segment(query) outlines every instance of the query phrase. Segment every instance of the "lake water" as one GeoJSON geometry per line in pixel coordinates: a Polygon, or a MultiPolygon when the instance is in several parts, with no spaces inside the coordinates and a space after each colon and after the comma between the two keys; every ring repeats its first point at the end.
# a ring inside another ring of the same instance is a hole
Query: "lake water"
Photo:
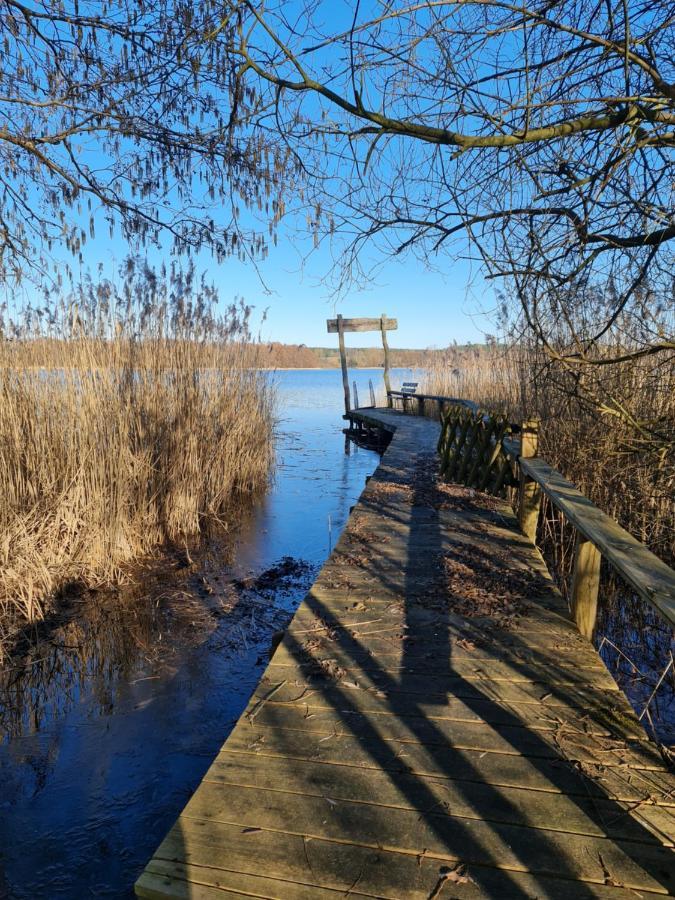
{"type": "MultiPolygon", "coordinates": [[[[345,453],[342,382],[339,370],[275,372],[279,400],[278,465],[269,493],[251,509],[243,512],[228,539],[217,538],[198,559],[169,558],[162,566],[150,565],[138,588],[71,599],[71,618],[44,631],[34,643],[27,666],[4,675],[0,685],[0,897],[31,898],[131,897],[133,882],[185,804],[242,711],[265,666],[272,634],[284,627],[327,556],[378,459],[376,452],[351,445],[345,453]]],[[[383,396],[381,370],[354,371],[362,404],[368,400],[370,379],[383,396]]],[[[410,376],[407,369],[391,373],[396,384],[410,376]]]]}
{"type": "MultiPolygon", "coordinates": [[[[276,475],[266,496],[240,512],[229,536],[215,535],[200,552],[176,553],[148,566],[146,575],[130,588],[70,598],[68,619],[56,621],[35,637],[25,667],[0,674],[0,897],[30,900],[95,897],[131,897],[133,882],[182,809],[242,711],[263,670],[274,633],[284,627],[328,555],[379,456],[373,451],[345,444],[341,374],[334,370],[276,372],[279,402],[276,475]]],[[[362,404],[368,397],[371,378],[382,400],[381,370],[353,371],[362,404]]],[[[638,682],[619,678],[638,709],[649,682],[638,682]]],[[[666,740],[675,718],[666,708],[661,719],[661,734],[666,740]]],[[[393,372],[394,387],[412,376],[408,369],[393,372]]],[[[613,636],[619,627],[604,621],[605,632],[613,636]]],[[[630,611],[630,626],[634,631],[637,613],[630,611]]]]}

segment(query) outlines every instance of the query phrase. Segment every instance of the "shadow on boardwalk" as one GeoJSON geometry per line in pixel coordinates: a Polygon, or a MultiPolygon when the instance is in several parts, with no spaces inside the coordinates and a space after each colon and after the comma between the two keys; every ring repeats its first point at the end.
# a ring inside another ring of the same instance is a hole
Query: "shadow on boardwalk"
{"type": "Polygon", "coordinates": [[[156,896],[217,897],[241,895],[288,898],[367,896],[398,898],[647,896],[672,892],[673,781],[590,647],[575,634],[536,552],[519,533],[506,507],[473,502],[468,492],[449,505],[431,502],[435,475],[429,463],[434,424],[419,419],[398,433],[335,551],[298,612],[248,709],[175,827],[148,866],[146,886],[155,879],[156,896]],[[502,583],[506,613],[477,618],[462,616],[474,596],[487,563],[492,596],[502,583]],[[453,574],[449,596],[438,581],[442,561],[449,558],[453,574]],[[537,594],[507,602],[519,581],[537,594]]]}

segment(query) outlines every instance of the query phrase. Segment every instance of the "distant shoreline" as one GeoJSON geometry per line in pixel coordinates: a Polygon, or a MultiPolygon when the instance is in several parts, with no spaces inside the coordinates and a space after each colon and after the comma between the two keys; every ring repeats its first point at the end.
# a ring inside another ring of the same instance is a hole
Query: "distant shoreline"
{"type": "MultiPolygon", "coordinates": [[[[258,371],[331,371],[340,372],[340,366],[325,366],[317,367],[295,366],[277,366],[275,367],[257,367],[258,371]]],[[[385,367],[379,366],[358,366],[348,365],[348,368],[353,371],[374,372],[383,372],[385,367]]],[[[395,365],[390,367],[391,370],[402,369],[411,370],[425,367],[418,365],[395,365]]]]}
{"type": "MultiPolygon", "coordinates": [[[[329,370],[340,369],[340,352],[338,347],[313,347],[300,344],[295,345],[272,342],[258,345],[261,352],[261,362],[265,368],[283,370],[301,369],[306,370],[329,370]]],[[[391,368],[413,369],[427,367],[431,361],[446,363],[450,356],[454,361],[464,356],[469,348],[454,346],[443,350],[433,349],[390,348],[389,359],[391,368]]],[[[384,369],[384,351],[382,347],[348,347],[346,351],[347,363],[350,369],[384,369]]],[[[485,352],[485,348],[471,348],[471,354],[485,352]]]]}
{"type": "MultiPolygon", "coordinates": [[[[297,366],[276,366],[272,367],[259,367],[259,371],[339,371],[341,366],[323,366],[319,367],[297,366]]],[[[348,368],[357,370],[368,371],[384,371],[383,367],[373,366],[358,366],[348,365],[348,368]]],[[[416,368],[416,366],[397,366],[391,366],[392,369],[397,368],[416,368]]]]}

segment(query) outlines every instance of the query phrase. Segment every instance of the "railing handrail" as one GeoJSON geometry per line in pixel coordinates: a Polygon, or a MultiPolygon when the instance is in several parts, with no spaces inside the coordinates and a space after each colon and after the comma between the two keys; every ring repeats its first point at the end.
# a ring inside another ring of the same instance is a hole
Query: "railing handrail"
{"type": "Polygon", "coordinates": [[[479,410],[479,404],[465,399],[451,397],[417,392],[411,395],[400,391],[390,390],[386,392],[388,398],[393,396],[411,398],[423,401],[428,400],[455,405],[465,406],[475,412],[479,410]]]}
{"type": "MultiPolygon", "coordinates": [[[[675,627],[675,571],[596,505],[558,471],[537,455],[537,423],[524,423],[522,429],[517,425],[511,427],[512,434],[504,436],[501,442],[505,455],[518,467],[520,474],[520,524],[527,535],[534,541],[542,492],[573,526],[578,535],[572,590],[572,608],[579,628],[586,636],[591,637],[595,622],[601,557],[605,558],[634,591],[657,611],[671,626],[675,627]],[[521,430],[526,434],[526,453],[522,455],[522,441],[512,433],[521,430]]],[[[476,413],[480,408],[479,404],[462,399],[426,394],[415,394],[422,404],[424,400],[436,400],[442,409],[444,404],[464,406],[476,413]]],[[[391,391],[388,396],[401,396],[401,392],[391,391]]]]}
{"type": "Polygon", "coordinates": [[[509,436],[502,441],[505,452],[528,478],[537,483],[552,503],[585,539],[593,544],[635,592],[659,612],[671,625],[675,626],[675,571],[626,530],[614,519],[599,508],[557,470],[540,457],[520,457],[520,439],[509,436]]]}

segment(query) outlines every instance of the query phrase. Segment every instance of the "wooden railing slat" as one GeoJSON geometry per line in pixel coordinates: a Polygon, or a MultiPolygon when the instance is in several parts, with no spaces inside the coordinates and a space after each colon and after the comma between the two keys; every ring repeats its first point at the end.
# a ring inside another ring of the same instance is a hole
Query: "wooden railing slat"
{"type": "MultiPolygon", "coordinates": [[[[500,490],[511,464],[518,465],[523,475],[535,482],[583,538],[593,544],[635,592],[659,612],[670,625],[675,626],[675,571],[609,516],[596,506],[559,472],[537,456],[521,458],[521,438],[512,434],[503,434],[501,441],[503,466],[499,463],[491,490],[500,490]]],[[[460,461],[460,455],[467,437],[468,420],[457,435],[460,420],[447,416],[439,443],[439,450],[442,456],[441,474],[451,478],[460,461]]],[[[444,405],[466,408],[477,414],[480,409],[479,404],[462,399],[428,394],[415,394],[417,398],[433,400],[443,409],[444,405]]],[[[404,396],[401,391],[388,391],[388,399],[404,396]]],[[[516,426],[507,426],[513,431],[516,426]]],[[[591,585],[590,593],[596,589],[591,585]]]]}
{"type": "Polygon", "coordinates": [[[587,540],[591,541],[638,594],[660,612],[668,622],[675,626],[675,572],[613,519],[597,507],[560,473],[540,458],[534,457],[527,459],[519,459],[519,464],[528,476],[538,483],[552,502],[587,540]]]}

